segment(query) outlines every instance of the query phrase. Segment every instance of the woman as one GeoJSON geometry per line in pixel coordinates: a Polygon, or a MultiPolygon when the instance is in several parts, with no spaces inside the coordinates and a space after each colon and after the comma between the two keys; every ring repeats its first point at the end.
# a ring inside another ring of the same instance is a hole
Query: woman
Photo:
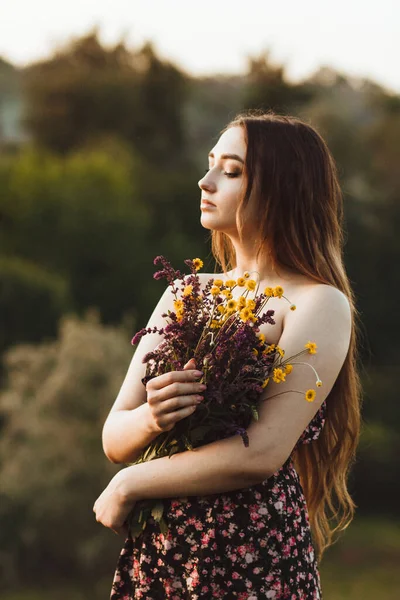
{"type": "MultiPolygon", "coordinates": [[[[258,419],[248,427],[250,445],[247,449],[238,435],[189,451],[120,470],[93,506],[98,521],[118,533],[126,533],[124,522],[134,502],[149,498],[164,498],[169,532],[165,537],[152,519],[136,541],[127,536],[117,566],[111,593],[112,600],[138,598],[149,600],[231,598],[254,600],[263,598],[322,599],[319,565],[323,552],[333,542],[333,534],[348,527],[356,507],[345,485],[359,439],[361,386],[356,363],[356,307],[342,259],[342,199],[335,163],[326,145],[314,128],[298,119],[271,113],[241,113],[227,126],[209,156],[209,168],[199,183],[201,191],[201,226],[211,230],[213,254],[223,269],[218,278],[236,279],[246,271],[259,273],[260,287],[281,285],[296,311],[275,297],[267,309],[275,309],[275,326],[264,325],[267,340],[282,347],[288,357],[302,350],[306,340],[314,340],[319,351],[310,359],[323,383],[313,403],[302,401],[293,389],[305,390],[316,383],[312,369],[298,364],[287,381],[279,383],[279,397],[274,386],[266,386],[258,419]]],[[[141,358],[163,339],[158,334],[142,337],[118,396],[103,428],[103,447],[110,460],[117,463],[133,462],[144,447],[162,431],[170,430],[174,423],[195,411],[202,394],[193,358],[180,370],[149,380],[145,391],[140,381],[145,373],[141,358]]],[[[165,323],[161,315],[173,306],[173,296],[167,287],[147,325],[162,327],[165,323]]],[[[212,274],[203,274],[203,285],[212,274]]]]}

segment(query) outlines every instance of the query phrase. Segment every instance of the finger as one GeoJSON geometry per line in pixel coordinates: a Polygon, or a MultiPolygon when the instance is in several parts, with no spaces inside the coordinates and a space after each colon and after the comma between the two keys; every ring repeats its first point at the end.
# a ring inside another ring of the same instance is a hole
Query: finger
{"type": "Polygon", "coordinates": [[[185,395],[177,396],[164,400],[159,406],[158,414],[163,415],[176,412],[188,407],[192,406],[196,406],[203,401],[204,398],[205,397],[198,393],[194,393],[190,395],[185,395]]]}
{"type": "Polygon", "coordinates": [[[194,358],[193,357],[184,365],[183,370],[194,369],[196,369],[196,362],[194,358]]]}
{"type": "Polygon", "coordinates": [[[112,528],[112,531],[118,535],[122,535],[127,536],[128,534],[129,529],[127,524],[126,521],[119,527],[114,526],[114,528],[112,528]]]}
{"type": "Polygon", "coordinates": [[[166,402],[170,400],[175,400],[176,404],[172,407],[176,409],[180,407],[179,398],[190,395],[195,394],[199,395],[203,394],[206,389],[205,385],[199,381],[192,382],[175,382],[156,392],[156,402],[158,405],[157,409],[162,406],[166,402]]]}
{"type": "Polygon", "coordinates": [[[167,413],[163,416],[159,424],[162,429],[172,426],[177,422],[184,418],[189,416],[195,412],[198,405],[196,404],[192,404],[181,409],[173,412],[167,413]]]}
{"type": "Polygon", "coordinates": [[[152,386],[154,390],[159,390],[163,388],[176,382],[189,382],[198,381],[203,375],[200,370],[198,371],[194,369],[189,369],[187,370],[177,371],[173,371],[166,373],[160,375],[150,380],[152,386]]]}

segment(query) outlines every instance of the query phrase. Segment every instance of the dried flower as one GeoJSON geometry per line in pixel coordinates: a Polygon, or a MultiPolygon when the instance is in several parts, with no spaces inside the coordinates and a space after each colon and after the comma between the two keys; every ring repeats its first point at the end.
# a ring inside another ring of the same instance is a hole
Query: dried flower
{"type": "MultiPolygon", "coordinates": [[[[236,280],[210,279],[202,290],[197,272],[204,264],[200,258],[184,260],[192,273],[188,276],[173,268],[164,256],[156,256],[154,264],[161,264],[163,268],[155,273],[154,279],[166,277],[176,298],[173,303],[174,310],[162,315],[167,321],[164,328],[143,328],[132,339],[132,344],[137,344],[147,333],[158,333],[163,335],[163,340],[155,349],[144,356],[143,361],[146,365],[146,373],[142,380],[144,386],[152,378],[169,371],[182,370],[185,363],[192,357],[204,372],[202,380],[208,384],[203,403],[198,405],[195,413],[177,422],[171,430],[160,434],[145,448],[134,464],[184,451],[234,435],[240,435],[246,448],[250,444],[247,429],[253,419],[258,419],[257,407],[261,401],[263,391],[271,379],[278,384],[284,382],[293,369],[293,364],[309,364],[295,361],[290,364],[282,361],[285,351],[276,344],[269,344],[264,333],[259,334],[261,324],[275,325],[274,310],[264,310],[271,296],[284,298],[282,286],[266,287],[263,293],[249,299],[248,294],[256,289],[256,283],[247,271],[236,280]],[[238,299],[233,299],[232,290],[237,286],[244,288],[243,293],[238,299]],[[181,284],[181,294],[178,298],[179,280],[181,284]]],[[[158,500],[156,505],[143,502],[136,503],[128,519],[133,538],[145,527],[147,516],[151,513],[165,531],[165,524],[162,519],[163,505],[158,500]]],[[[309,340],[301,352],[315,355],[317,346],[309,340]]],[[[312,402],[316,394],[315,390],[311,389],[305,392],[295,391],[302,394],[308,402],[312,402]]],[[[309,365],[317,375],[316,385],[320,387],[322,383],[312,365],[309,365]]]]}

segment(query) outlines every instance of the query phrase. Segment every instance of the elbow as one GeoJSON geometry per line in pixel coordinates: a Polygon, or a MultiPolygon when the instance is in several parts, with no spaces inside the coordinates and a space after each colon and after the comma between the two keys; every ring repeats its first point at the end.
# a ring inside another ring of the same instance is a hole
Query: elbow
{"type": "Polygon", "coordinates": [[[103,451],[105,455],[110,462],[114,464],[121,464],[123,461],[118,458],[113,452],[110,446],[109,440],[107,438],[107,420],[103,427],[102,436],[102,445],[103,451]]]}
{"type": "Polygon", "coordinates": [[[103,445],[103,450],[105,455],[110,462],[114,464],[120,464],[124,461],[119,460],[111,453],[104,448],[104,446],[103,445]]]}
{"type": "Polygon", "coordinates": [[[110,450],[104,441],[103,439],[103,443],[102,445],[104,454],[110,462],[115,464],[119,464],[121,461],[116,458],[114,454],[110,450]]]}
{"type": "Polygon", "coordinates": [[[255,478],[257,478],[258,482],[262,482],[276,474],[286,461],[290,455],[269,447],[268,449],[263,449],[255,453],[252,460],[252,473],[255,478]]]}

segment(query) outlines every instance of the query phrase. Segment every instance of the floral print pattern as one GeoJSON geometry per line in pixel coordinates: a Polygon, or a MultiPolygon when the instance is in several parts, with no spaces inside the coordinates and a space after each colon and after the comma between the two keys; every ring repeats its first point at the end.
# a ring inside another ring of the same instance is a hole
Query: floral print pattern
{"type": "MultiPolygon", "coordinates": [[[[161,533],[157,523],[150,517],[145,529],[136,540],[127,537],[119,558],[112,585],[111,600],[206,600],[212,598],[247,600],[273,599],[302,600],[316,600],[322,598],[319,570],[311,535],[307,505],[300,481],[290,456],[277,472],[267,479],[251,487],[220,494],[165,499],[165,518],[170,531],[165,535],[161,533]]],[[[325,424],[325,401],[296,444],[310,443],[318,437],[325,424]]]]}

